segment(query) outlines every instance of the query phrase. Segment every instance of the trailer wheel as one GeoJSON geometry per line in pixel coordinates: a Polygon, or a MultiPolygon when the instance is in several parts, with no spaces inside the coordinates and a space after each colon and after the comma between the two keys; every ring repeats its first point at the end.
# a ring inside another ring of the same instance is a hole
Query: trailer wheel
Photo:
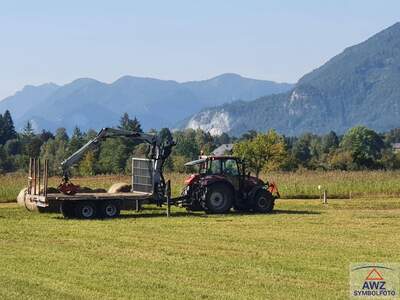
{"type": "Polygon", "coordinates": [[[217,213],[221,214],[226,213],[231,209],[233,200],[232,190],[224,184],[215,184],[210,186],[206,196],[206,204],[207,212],[212,213],[217,213]]]}
{"type": "Polygon", "coordinates": [[[108,218],[115,218],[119,216],[120,214],[120,206],[118,202],[119,201],[106,201],[106,202],[101,204],[100,207],[100,211],[101,217],[108,218]]]}
{"type": "Polygon", "coordinates": [[[69,202],[67,201],[63,201],[60,206],[60,210],[64,218],[74,218],[75,216],[75,210],[74,203],[69,202]]]}
{"type": "Polygon", "coordinates": [[[260,190],[256,195],[254,199],[253,209],[255,212],[264,213],[269,213],[273,211],[275,199],[273,196],[270,192],[265,190],[260,190]]]}
{"type": "Polygon", "coordinates": [[[76,204],[75,209],[75,215],[80,219],[92,219],[96,217],[96,213],[97,211],[96,206],[93,202],[89,201],[83,201],[85,202],[80,202],[76,204]]]}

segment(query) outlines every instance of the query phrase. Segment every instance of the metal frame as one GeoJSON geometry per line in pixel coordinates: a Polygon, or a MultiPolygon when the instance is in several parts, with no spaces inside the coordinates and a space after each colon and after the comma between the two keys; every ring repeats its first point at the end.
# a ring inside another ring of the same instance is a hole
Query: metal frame
{"type": "MultiPolygon", "coordinates": [[[[132,185],[131,191],[134,192],[144,192],[142,191],[136,191],[134,188],[135,184],[136,185],[150,186],[150,184],[146,184],[136,183],[134,181],[135,176],[139,177],[143,177],[148,178],[147,176],[139,175],[135,175],[135,170],[134,163],[136,161],[142,161],[151,162],[151,168],[150,172],[151,180],[151,191],[148,192],[152,194],[154,193],[155,178],[154,177],[155,162],[154,159],[138,158],[132,158],[132,177],[131,181],[132,185]]],[[[146,168],[140,168],[138,169],[145,170],[149,170],[146,168]]]]}
{"type": "Polygon", "coordinates": [[[30,158],[29,163],[29,169],[28,184],[27,197],[31,202],[35,201],[35,202],[47,204],[48,175],[48,160],[46,159],[44,160],[43,167],[40,159],[36,158],[30,158]]]}

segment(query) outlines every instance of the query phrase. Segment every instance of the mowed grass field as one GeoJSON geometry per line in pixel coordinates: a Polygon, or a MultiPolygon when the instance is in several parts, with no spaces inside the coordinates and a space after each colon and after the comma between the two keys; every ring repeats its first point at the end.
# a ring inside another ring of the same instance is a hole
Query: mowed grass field
{"type": "Polygon", "coordinates": [[[164,211],[151,207],[139,213],[133,212],[126,213],[119,219],[86,221],[62,219],[59,214],[46,214],[30,213],[12,203],[0,205],[0,299],[37,299],[45,297],[51,299],[115,299],[119,298],[142,299],[346,299],[348,295],[348,271],[350,262],[398,262],[400,258],[400,238],[399,231],[400,199],[377,199],[333,200],[325,206],[316,200],[278,200],[274,214],[267,215],[241,214],[235,213],[224,215],[206,215],[202,213],[189,214],[178,208],[174,208],[172,217],[166,219],[164,211]]]}
{"type": "MultiPolygon", "coordinates": [[[[297,194],[318,197],[318,184],[324,185],[330,195],[353,192],[352,199],[331,199],[324,205],[318,200],[281,199],[277,201],[274,213],[268,215],[232,213],[227,215],[207,215],[203,213],[190,213],[175,207],[170,218],[165,218],[165,210],[150,205],[140,212],[124,212],[120,219],[84,221],[63,219],[60,214],[45,214],[31,213],[13,203],[0,203],[0,299],[36,299],[45,297],[52,299],[116,299],[120,298],[145,299],[347,299],[349,294],[349,264],[353,262],[400,262],[400,226],[400,198],[395,197],[399,191],[400,173],[391,172],[339,173],[274,173],[269,175],[277,182],[284,197],[292,198],[297,194]],[[344,185],[346,177],[355,184],[344,185]]],[[[0,177],[3,201],[13,200],[26,181],[24,176],[0,177]]],[[[129,177],[111,176],[98,176],[87,178],[76,178],[74,182],[86,186],[107,188],[112,182],[129,181],[129,177]]],[[[185,175],[169,174],[175,195],[179,193],[185,175]]],[[[56,187],[58,178],[51,178],[51,184],[56,187]]]]}

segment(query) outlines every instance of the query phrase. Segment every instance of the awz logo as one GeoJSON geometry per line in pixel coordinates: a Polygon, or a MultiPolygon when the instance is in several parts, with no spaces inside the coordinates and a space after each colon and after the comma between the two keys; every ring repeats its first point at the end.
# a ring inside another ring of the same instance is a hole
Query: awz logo
{"type": "Polygon", "coordinates": [[[377,268],[373,268],[369,273],[366,278],[362,288],[364,291],[364,289],[369,290],[386,290],[385,286],[385,282],[381,274],[375,269],[377,268]]]}
{"type": "Polygon", "coordinates": [[[389,266],[386,264],[379,265],[371,264],[359,264],[351,266],[350,271],[350,287],[351,297],[358,298],[380,298],[393,299],[398,297],[398,268],[389,266]]]}

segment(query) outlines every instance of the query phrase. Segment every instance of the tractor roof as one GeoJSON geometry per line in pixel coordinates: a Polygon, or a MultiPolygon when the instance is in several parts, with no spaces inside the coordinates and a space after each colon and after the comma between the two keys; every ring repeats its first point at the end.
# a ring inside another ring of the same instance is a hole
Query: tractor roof
{"type": "Polygon", "coordinates": [[[185,166],[192,166],[200,164],[205,162],[208,160],[216,160],[233,159],[238,160],[238,158],[234,156],[224,156],[220,155],[222,156],[201,156],[199,159],[195,160],[185,163],[185,166]]]}
{"type": "Polygon", "coordinates": [[[185,163],[185,166],[191,166],[199,164],[206,162],[207,158],[203,158],[196,160],[185,163]]]}

